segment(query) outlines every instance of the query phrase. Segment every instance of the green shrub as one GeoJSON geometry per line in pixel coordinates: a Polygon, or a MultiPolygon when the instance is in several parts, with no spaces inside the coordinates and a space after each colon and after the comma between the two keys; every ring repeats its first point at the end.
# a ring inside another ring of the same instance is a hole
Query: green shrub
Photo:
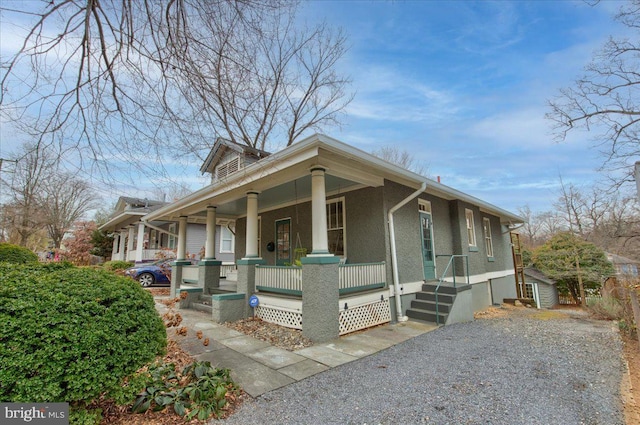
{"type": "Polygon", "coordinates": [[[104,263],[103,268],[107,270],[114,271],[125,270],[133,266],[131,262],[119,260],[116,260],[112,261],[108,261],[104,263]]]}
{"type": "Polygon", "coordinates": [[[155,309],[153,298],[135,282],[104,271],[58,265],[32,265],[18,266],[0,262],[0,370],[0,402],[69,402],[80,406],[109,391],[117,389],[124,379],[163,352],[166,345],[166,331],[162,321],[155,309]]]}
{"type": "Polygon", "coordinates": [[[209,361],[193,363],[185,367],[181,374],[176,373],[174,363],[155,365],[149,368],[149,383],[133,405],[132,410],[137,413],[143,413],[150,409],[158,411],[171,405],[176,413],[188,421],[195,418],[204,421],[212,416],[219,417],[227,403],[226,396],[229,390],[234,391],[238,390],[230,377],[230,369],[218,369],[211,366],[209,361]]]}
{"type": "Polygon", "coordinates": [[[624,308],[620,302],[614,297],[606,296],[605,297],[587,300],[587,307],[594,316],[601,319],[612,320],[618,320],[623,318],[624,314],[624,308]]]}
{"type": "Polygon", "coordinates": [[[27,263],[38,262],[38,256],[30,250],[24,247],[12,244],[6,243],[0,243],[0,262],[6,262],[16,264],[22,264],[27,263]]]}

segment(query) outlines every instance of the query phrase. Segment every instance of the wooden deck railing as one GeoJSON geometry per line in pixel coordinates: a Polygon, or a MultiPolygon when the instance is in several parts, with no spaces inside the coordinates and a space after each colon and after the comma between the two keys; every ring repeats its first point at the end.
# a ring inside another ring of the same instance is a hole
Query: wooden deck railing
{"type": "Polygon", "coordinates": [[[339,291],[341,295],[364,291],[372,289],[384,288],[386,280],[386,269],[384,261],[379,263],[345,264],[339,266],[339,291]]]}
{"type": "MultiPolygon", "coordinates": [[[[379,263],[355,264],[339,265],[339,291],[340,295],[352,294],[373,289],[384,288],[386,284],[386,270],[384,261],[379,263]]],[[[256,267],[256,289],[259,291],[277,293],[288,295],[302,296],[302,267],[268,266],[256,266],[256,267]]]]}
{"type": "Polygon", "coordinates": [[[257,291],[261,291],[277,293],[288,295],[302,296],[302,268],[298,267],[270,266],[257,265],[256,268],[255,282],[257,291]]]}

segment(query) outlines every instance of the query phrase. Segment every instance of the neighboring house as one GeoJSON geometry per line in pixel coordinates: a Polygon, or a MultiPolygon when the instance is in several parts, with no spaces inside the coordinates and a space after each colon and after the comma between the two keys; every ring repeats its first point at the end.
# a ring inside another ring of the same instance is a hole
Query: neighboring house
{"type": "MultiPolygon", "coordinates": [[[[254,314],[266,320],[301,329],[311,339],[320,341],[380,323],[411,318],[449,323],[473,319],[473,312],[517,295],[509,231],[524,220],[509,212],[323,135],[315,135],[234,171],[214,172],[227,161],[225,154],[218,154],[226,142],[218,141],[203,168],[217,175],[212,184],[184,198],[149,213],[145,219],[152,221],[178,221],[180,227],[195,219],[212,223],[221,218],[235,221],[235,257],[238,270],[237,293],[221,294],[215,289],[219,282],[200,279],[199,288],[186,289],[181,272],[173,273],[172,296],[182,291],[207,292],[215,321],[235,320],[254,314]],[[291,267],[298,259],[303,267],[291,267]]],[[[179,269],[187,240],[178,238],[178,257],[173,270],[179,269]]],[[[216,234],[215,226],[207,225],[207,235],[216,234]]],[[[207,246],[205,257],[212,258],[212,247],[207,246]]],[[[227,152],[239,152],[235,147],[226,147],[227,152]]]]}
{"type": "Polygon", "coordinates": [[[559,304],[559,294],[556,286],[556,282],[537,269],[532,267],[524,267],[525,283],[525,287],[522,291],[526,298],[530,298],[535,300],[538,308],[552,308],[559,304]]]}
{"type": "MultiPolygon", "coordinates": [[[[178,232],[176,223],[167,221],[146,221],[145,216],[151,212],[167,204],[166,202],[128,197],[120,197],[116,205],[115,211],[106,223],[100,226],[100,230],[112,233],[114,238],[111,260],[133,261],[138,263],[156,260],[160,256],[172,256],[177,247],[178,232]]],[[[218,223],[217,239],[215,244],[217,256],[224,262],[234,261],[235,239],[231,230],[234,225],[232,221],[224,220],[218,223]]],[[[206,233],[204,224],[194,220],[187,224],[186,235],[188,240],[185,249],[185,254],[192,258],[199,259],[201,251],[205,245],[206,233]]]]}
{"type": "Polygon", "coordinates": [[[616,273],[616,277],[638,277],[638,268],[639,262],[622,256],[610,253],[606,253],[608,259],[613,265],[615,269],[616,273]]]}

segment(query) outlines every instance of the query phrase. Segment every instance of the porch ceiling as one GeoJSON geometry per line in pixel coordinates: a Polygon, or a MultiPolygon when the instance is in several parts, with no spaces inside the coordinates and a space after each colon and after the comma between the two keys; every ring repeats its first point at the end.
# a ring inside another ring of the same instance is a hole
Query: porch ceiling
{"type": "MultiPolygon", "coordinates": [[[[258,197],[259,212],[272,209],[282,206],[311,200],[311,176],[308,174],[292,181],[288,181],[261,191],[258,197]]],[[[207,202],[217,206],[216,215],[219,219],[223,218],[236,219],[234,218],[245,216],[247,209],[245,192],[240,192],[237,197],[226,201],[222,201],[223,197],[218,197],[219,203],[215,197],[208,199],[207,202]]],[[[363,185],[361,183],[343,178],[327,174],[325,178],[325,187],[327,194],[334,194],[350,190],[363,185]]],[[[202,210],[197,213],[189,215],[189,221],[202,222],[206,222],[206,210],[202,210]]],[[[207,208],[205,204],[203,208],[207,208]]]]}

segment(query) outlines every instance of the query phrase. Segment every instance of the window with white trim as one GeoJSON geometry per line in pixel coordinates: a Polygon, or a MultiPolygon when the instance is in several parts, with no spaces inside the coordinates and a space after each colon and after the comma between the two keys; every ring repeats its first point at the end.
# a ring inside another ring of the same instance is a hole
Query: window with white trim
{"type": "Polygon", "coordinates": [[[177,224],[174,223],[170,224],[168,229],[169,233],[168,238],[168,243],[167,247],[170,249],[176,249],[176,235],[175,237],[176,231],[176,225],[177,224]]]}
{"type": "Polygon", "coordinates": [[[220,164],[216,168],[215,175],[218,180],[225,178],[230,175],[238,171],[241,167],[240,156],[236,155],[234,156],[230,156],[230,159],[220,164]]]}
{"type": "Polygon", "coordinates": [[[344,197],[340,198],[328,200],[326,205],[327,211],[327,220],[328,246],[329,252],[337,256],[346,256],[345,219],[344,197]]]}
{"type": "Polygon", "coordinates": [[[427,213],[431,213],[431,203],[432,202],[421,199],[418,199],[419,207],[419,211],[425,212],[427,213]]]}
{"type": "Polygon", "coordinates": [[[220,253],[234,253],[235,238],[233,234],[227,226],[221,226],[220,239],[220,253]]]}
{"type": "Polygon", "coordinates": [[[476,238],[474,222],[474,218],[473,211],[465,208],[466,226],[467,230],[468,242],[469,246],[473,247],[477,246],[476,242],[476,238]]]}
{"type": "Polygon", "coordinates": [[[493,257],[494,255],[492,241],[491,226],[490,219],[485,217],[484,219],[483,217],[483,224],[485,243],[485,247],[487,255],[487,257],[493,257]]]}

